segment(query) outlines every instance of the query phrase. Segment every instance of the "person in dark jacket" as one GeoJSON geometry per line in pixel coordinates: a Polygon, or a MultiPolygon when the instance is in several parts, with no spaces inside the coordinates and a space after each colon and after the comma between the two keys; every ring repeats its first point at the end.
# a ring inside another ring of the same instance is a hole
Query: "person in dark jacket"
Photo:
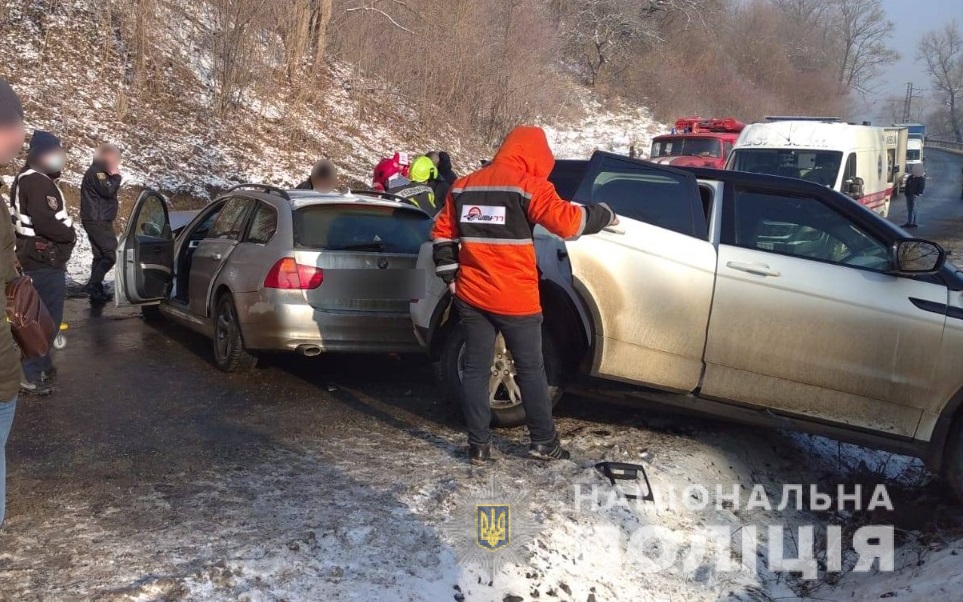
{"type": "Polygon", "coordinates": [[[116,262],[117,239],[114,229],[114,223],[118,209],[118,194],[122,181],[120,170],[121,153],[119,148],[112,144],[103,144],[96,152],[92,163],[84,175],[81,186],[81,196],[80,217],[91,244],[93,258],[88,282],[84,289],[93,305],[105,303],[109,297],[103,285],[104,278],[116,262]]]}
{"type": "MultiPolygon", "coordinates": [[[[66,291],[65,270],[77,238],[72,220],[67,211],[63,195],[57,183],[66,160],[66,155],[58,138],[49,132],[37,130],[31,139],[26,164],[17,176],[12,187],[10,200],[17,239],[17,256],[26,275],[30,276],[54,323],[58,325],[62,322],[64,301],[66,291]]],[[[27,360],[22,363],[23,375],[20,390],[32,394],[49,394],[57,372],[49,354],[41,358],[27,360]]]]}
{"type": "Polygon", "coordinates": [[[309,177],[296,187],[300,190],[312,190],[324,194],[335,192],[339,186],[337,169],[333,162],[327,159],[322,159],[315,164],[309,177]]]}
{"type": "Polygon", "coordinates": [[[908,228],[918,228],[918,197],[923,194],[925,187],[925,178],[922,165],[917,164],[912,167],[911,172],[907,179],[904,192],[907,208],[907,222],[901,227],[908,228]]]}
{"type": "MultiPolygon", "coordinates": [[[[0,525],[5,516],[5,485],[6,467],[5,446],[13,424],[21,378],[20,359],[8,321],[4,320],[0,326],[0,525]]],[[[7,166],[22,149],[25,133],[23,122],[24,114],[19,98],[6,81],[0,78],[0,166],[7,166]]],[[[0,284],[5,288],[7,283],[18,277],[17,262],[15,251],[16,238],[8,210],[5,206],[0,212],[0,284]]]]}
{"type": "Polygon", "coordinates": [[[436,151],[431,154],[438,157],[436,164],[438,171],[438,176],[433,186],[436,200],[437,198],[439,205],[443,204],[452,185],[458,179],[458,175],[454,172],[450,155],[445,151],[436,151]]]}

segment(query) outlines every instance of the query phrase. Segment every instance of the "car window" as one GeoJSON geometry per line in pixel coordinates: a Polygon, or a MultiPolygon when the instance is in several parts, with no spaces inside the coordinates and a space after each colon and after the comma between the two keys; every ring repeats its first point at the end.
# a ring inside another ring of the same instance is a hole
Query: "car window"
{"type": "Polygon", "coordinates": [[[763,149],[741,148],[734,151],[731,166],[732,170],[768,174],[803,179],[827,186],[834,186],[844,155],[840,152],[832,151],[769,148],[763,149]]]}
{"type": "Polygon", "coordinates": [[[357,204],[353,205],[314,205],[299,209],[293,213],[295,247],[299,248],[335,251],[381,252],[411,254],[418,254],[421,244],[427,241],[432,222],[425,213],[395,207],[357,204]]]}
{"type": "Polygon", "coordinates": [[[891,266],[888,246],[869,235],[851,220],[815,198],[749,190],[737,190],[734,196],[734,203],[728,224],[724,225],[723,243],[747,248],[773,252],[842,265],[885,271],[891,266]]]}
{"type": "Polygon", "coordinates": [[[272,207],[264,203],[258,203],[254,211],[246,240],[246,242],[261,244],[266,244],[273,238],[277,228],[277,211],[272,207]]]}
{"type": "Polygon", "coordinates": [[[216,239],[239,240],[244,230],[247,214],[252,202],[250,199],[235,198],[228,201],[223,208],[208,233],[206,238],[211,239],[216,239]]]}
{"type": "Polygon", "coordinates": [[[581,187],[575,200],[587,204],[606,203],[619,215],[691,236],[706,237],[705,220],[699,219],[700,227],[697,233],[692,197],[695,185],[690,183],[685,175],[661,169],[655,169],[633,161],[623,161],[607,157],[602,162],[597,172],[589,177],[593,179],[581,187]]]}
{"type": "Polygon", "coordinates": [[[134,231],[136,235],[144,235],[157,238],[172,238],[172,234],[170,228],[167,217],[167,211],[164,199],[154,194],[151,194],[143,199],[134,226],[134,231]]]}
{"type": "Polygon", "coordinates": [[[574,196],[585,174],[588,165],[588,161],[560,160],[556,162],[554,168],[549,177],[550,182],[555,186],[556,190],[560,197],[567,200],[571,200],[574,196]]]}

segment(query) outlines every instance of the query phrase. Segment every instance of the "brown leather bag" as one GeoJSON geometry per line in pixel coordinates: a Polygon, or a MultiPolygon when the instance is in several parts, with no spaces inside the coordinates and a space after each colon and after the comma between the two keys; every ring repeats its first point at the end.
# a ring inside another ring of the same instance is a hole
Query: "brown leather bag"
{"type": "Polygon", "coordinates": [[[11,327],[12,335],[23,359],[32,359],[46,356],[59,327],[54,323],[29,276],[21,275],[6,284],[6,294],[7,298],[6,315],[11,327]]]}

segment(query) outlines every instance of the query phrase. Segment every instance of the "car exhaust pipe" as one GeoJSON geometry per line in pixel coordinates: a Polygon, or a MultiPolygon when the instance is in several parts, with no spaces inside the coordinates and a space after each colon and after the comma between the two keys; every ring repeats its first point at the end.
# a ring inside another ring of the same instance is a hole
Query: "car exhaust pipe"
{"type": "Polygon", "coordinates": [[[304,344],[297,347],[297,352],[306,357],[314,357],[319,356],[322,352],[321,346],[309,344],[304,344]]]}

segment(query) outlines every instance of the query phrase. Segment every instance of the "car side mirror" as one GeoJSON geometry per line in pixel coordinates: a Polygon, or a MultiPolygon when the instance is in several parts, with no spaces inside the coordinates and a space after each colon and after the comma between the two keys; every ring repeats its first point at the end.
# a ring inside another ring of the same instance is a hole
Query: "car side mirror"
{"type": "Polygon", "coordinates": [[[946,252],[939,244],[930,241],[919,239],[903,239],[895,242],[892,247],[893,264],[897,273],[903,275],[916,275],[936,273],[942,268],[946,260],[946,252]]]}

